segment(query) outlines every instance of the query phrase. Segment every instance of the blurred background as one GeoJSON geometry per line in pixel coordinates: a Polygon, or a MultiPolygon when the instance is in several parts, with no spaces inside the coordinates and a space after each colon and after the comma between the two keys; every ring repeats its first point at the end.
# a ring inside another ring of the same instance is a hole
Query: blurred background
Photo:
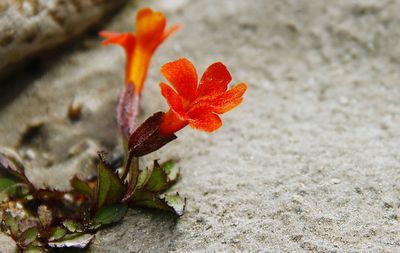
{"type": "MultiPolygon", "coordinates": [[[[112,229],[99,232],[90,252],[397,252],[400,247],[400,28],[400,2],[393,0],[325,0],[256,0],[250,1],[228,0],[99,1],[3,0],[0,4],[0,145],[15,148],[28,163],[28,175],[39,185],[51,185],[64,189],[68,187],[68,179],[77,173],[83,177],[92,175],[97,150],[119,151],[121,147],[114,114],[118,95],[123,84],[125,56],[120,47],[102,47],[98,35],[99,30],[134,31],[136,11],[145,6],[166,13],[169,26],[178,22],[183,28],[170,37],[157,51],[152,60],[142,99],[141,121],[156,111],[168,109],[159,92],[158,83],[164,81],[158,69],[166,62],[185,57],[192,61],[201,75],[207,66],[221,60],[231,72],[234,84],[243,81],[249,86],[243,105],[223,116],[224,127],[212,135],[196,132],[188,128],[178,133],[178,140],[146,160],[177,158],[184,177],[175,189],[188,198],[185,216],[177,220],[162,212],[131,210],[121,223],[112,229]]],[[[3,234],[0,238],[0,251],[5,252],[14,246],[3,234]]]]}

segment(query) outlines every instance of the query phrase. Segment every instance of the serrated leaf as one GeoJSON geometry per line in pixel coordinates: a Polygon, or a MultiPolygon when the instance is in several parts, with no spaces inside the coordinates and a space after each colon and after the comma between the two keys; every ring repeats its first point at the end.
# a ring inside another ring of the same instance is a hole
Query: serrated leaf
{"type": "Polygon", "coordinates": [[[141,171],[140,171],[137,182],[137,189],[141,189],[147,183],[151,176],[153,169],[151,168],[146,167],[146,168],[141,171]]]}
{"type": "Polygon", "coordinates": [[[154,165],[152,171],[152,173],[146,184],[144,188],[149,191],[157,193],[161,193],[168,189],[173,185],[176,183],[179,174],[179,170],[175,169],[174,168],[174,163],[171,162],[163,163],[164,167],[159,165],[157,161],[154,161],[154,165]]]}
{"type": "Polygon", "coordinates": [[[10,212],[4,212],[2,216],[2,220],[10,232],[10,234],[14,237],[18,234],[19,230],[17,220],[12,216],[10,212]]]}
{"type": "Polygon", "coordinates": [[[81,225],[81,224],[75,221],[71,220],[66,220],[62,223],[63,225],[68,231],[73,232],[82,232],[81,225]]]}
{"type": "Polygon", "coordinates": [[[26,247],[36,240],[36,239],[38,235],[38,229],[34,227],[31,227],[24,231],[20,236],[18,241],[21,246],[26,247]]]}
{"type": "Polygon", "coordinates": [[[48,240],[50,241],[54,241],[58,240],[62,238],[67,234],[67,230],[65,228],[57,227],[53,229],[51,234],[48,240]]]}
{"type": "Polygon", "coordinates": [[[170,194],[165,196],[164,198],[167,203],[168,206],[172,207],[177,215],[179,216],[183,215],[186,200],[181,197],[178,193],[174,194],[170,194]]]}
{"type": "Polygon", "coordinates": [[[148,190],[153,192],[157,192],[162,191],[168,188],[167,177],[166,173],[165,173],[159,165],[157,161],[154,161],[154,165],[151,176],[150,177],[145,187],[148,190]]]}
{"type": "Polygon", "coordinates": [[[96,228],[97,226],[98,225],[106,225],[114,223],[119,221],[123,218],[126,213],[128,208],[126,204],[116,203],[118,204],[113,204],[106,206],[103,207],[97,211],[93,220],[93,223],[96,228]]]}
{"type": "Polygon", "coordinates": [[[73,247],[76,248],[86,248],[91,241],[94,237],[94,235],[88,234],[75,233],[73,234],[69,234],[65,236],[62,240],[51,242],[48,243],[49,246],[55,248],[73,247]]]}
{"type": "Polygon", "coordinates": [[[170,209],[166,204],[165,202],[160,199],[158,195],[152,192],[144,190],[139,190],[135,192],[134,197],[131,203],[135,205],[146,207],[153,208],[170,211],[170,209]]]}
{"type": "Polygon", "coordinates": [[[186,200],[180,197],[178,193],[170,195],[159,195],[155,193],[144,190],[136,191],[133,199],[131,203],[135,205],[163,210],[172,212],[179,216],[183,215],[186,200]]]}
{"type": "Polygon", "coordinates": [[[98,179],[96,191],[96,196],[97,208],[110,204],[116,203],[120,201],[124,195],[126,190],[121,180],[112,170],[108,168],[101,153],[99,155],[101,163],[98,166],[98,179]]]}
{"type": "Polygon", "coordinates": [[[4,172],[9,173],[18,178],[19,180],[27,183],[28,181],[25,175],[25,170],[21,160],[17,153],[10,149],[2,147],[0,147],[0,171],[4,172]]]}
{"type": "Polygon", "coordinates": [[[168,178],[170,181],[174,181],[178,180],[180,171],[179,169],[180,168],[176,166],[176,162],[174,160],[170,160],[165,162],[160,165],[163,170],[165,171],[168,176],[168,178]]]}
{"type": "Polygon", "coordinates": [[[76,176],[73,178],[72,178],[70,182],[73,189],[78,192],[82,194],[88,198],[89,199],[93,199],[94,195],[94,190],[90,187],[88,183],[80,179],[76,176]]]}

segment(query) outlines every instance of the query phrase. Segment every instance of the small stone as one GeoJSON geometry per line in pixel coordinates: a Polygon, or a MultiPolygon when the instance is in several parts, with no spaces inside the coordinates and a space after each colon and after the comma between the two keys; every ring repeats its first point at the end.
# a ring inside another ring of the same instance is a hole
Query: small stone
{"type": "Polygon", "coordinates": [[[30,160],[34,160],[36,157],[36,153],[31,149],[27,149],[25,152],[24,157],[25,159],[30,160]]]}
{"type": "Polygon", "coordinates": [[[388,209],[394,208],[393,207],[393,205],[387,202],[384,202],[384,207],[388,209]]]}
{"type": "Polygon", "coordinates": [[[72,121],[76,121],[80,119],[82,112],[82,107],[81,103],[75,101],[73,102],[72,102],[68,108],[68,115],[67,113],[68,118],[72,121]]]}

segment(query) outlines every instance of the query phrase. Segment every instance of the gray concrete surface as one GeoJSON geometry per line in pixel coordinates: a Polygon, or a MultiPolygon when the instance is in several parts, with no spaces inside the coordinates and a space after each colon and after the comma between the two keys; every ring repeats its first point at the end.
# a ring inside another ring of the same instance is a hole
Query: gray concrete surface
{"type": "MultiPolygon", "coordinates": [[[[122,31],[132,29],[136,8],[147,5],[167,13],[170,23],[182,23],[183,29],[171,37],[157,52],[153,60],[143,96],[142,119],[166,106],[158,91],[158,82],[163,80],[158,70],[163,63],[182,57],[190,58],[201,72],[214,61],[223,61],[231,71],[235,82],[246,81],[249,87],[243,105],[223,116],[224,126],[214,134],[196,132],[188,128],[178,133],[179,139],[157,153],[146,158],[148,163],[153,158],[178,158],[184,178],[173,188],[188,198],[185,215],[178,220],[163,212],[132,209],[119,225],[98,233],[89,252],[400,252],[400,42],[400,1],[320,1],[292,0],[217,1],[155,0],[130,4],[107,25],[107,29],[122,31]]],[[[38,184],[59,183],[61,187],[68,187],[65,178],[79,170],[64,153],[86,138],[95,147],[112,149],[117,146],[115,120],[112,116],[118,92],[123,82],[124,56],[121,49],[99,47],[98,39],[88,36],[81,45],[68,49],[46,62],[35,72],[24,73],[7,84],[8,90],[2,90],[2,108],[0,112],[0,134],[3,145],[16,146],[29,157],[36,154],[30,162],[29,174],[38,184]],[[26,126],[40,121],[46,126],[37,139],[21,145],[16,144],[26,126]],[[65,118],[67,107],[73,100],[83,103],[82,121],[71,123],[65,118]]]]}

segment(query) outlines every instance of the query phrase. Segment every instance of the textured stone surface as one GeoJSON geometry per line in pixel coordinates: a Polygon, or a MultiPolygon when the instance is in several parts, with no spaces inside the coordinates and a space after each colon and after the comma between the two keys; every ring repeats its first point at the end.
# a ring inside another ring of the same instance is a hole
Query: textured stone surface
{"type": "MultiPolygon", "coordinates": [[[[148,159],[177,157],[184,177],[174,189],[188,198],[186,214],[178,220],[162,212],[132,209],[118,226],[99,232],[89,252],[397,252],[400,247],[400,75],[400,31],[400,3],[396,1],[321,1],[297,0],[211,1],[153,1],[143,3],[166,12],[171,23],[183,23],[183,29],[169,39],[156,53],[143,96],[143,118],[166,106],[159,93],[157,84],[162,78],[158,70],[163,63],[181,57],[189,57],[201,72],[212,62],[219,60],[229,66],[235,82],[246,81],[250,87],[242,106],[223,116],[224,125],[221,130],[211,135],[186,129],[179,133],[179,139],[148,159]]],[[[123,81],[124,54],[120,48],[104,48],[97,46],[98,40],[88,36],[81,42],[84,46],[72,48],[45,63],[35,72],[8,82],[0,113],[0,136],[4,145],[19,146],[16,141],[30,124],[41,121],[51,130],[25,144],[20,149],[45,150],[54,157],[53,164],[41,169],[40,165],[45,164],[46,158],[31,161],[30,175],[40,182],[46,179],[39,177],[41,170],[54,171],[51,181],[58,179],[65,184],[66,172],[61,178],[56,176],[62,168],[55,166],[62,163],[68,168],[70,158],[62,155],[62,151],[78,145],[83,137],[109,149],[116,146],[115,120],[112,116],[119,88],[123,81]],[[65,119],[67,108],[72,100],[81,101],[83,114],[80,121],[72,123],[65,119]]],[[[107,29],[125,31],[133,27],[134,14],[138,6],[130,4],[108,25],[107,29]]]]}
{"type": "Polygon", "coordinates": [[[71,39],[99,21],[108,12],[123,4],[125,0],[115,0],[111,1],[101,0],[73,0],[69,1],[59,0],[2,0],[0,3],[0,57],[2,60],[0,63],[0,73],[10,72],[16,64],[33,56],[44,50],[53,48],[58,45],[71,39]]]}

